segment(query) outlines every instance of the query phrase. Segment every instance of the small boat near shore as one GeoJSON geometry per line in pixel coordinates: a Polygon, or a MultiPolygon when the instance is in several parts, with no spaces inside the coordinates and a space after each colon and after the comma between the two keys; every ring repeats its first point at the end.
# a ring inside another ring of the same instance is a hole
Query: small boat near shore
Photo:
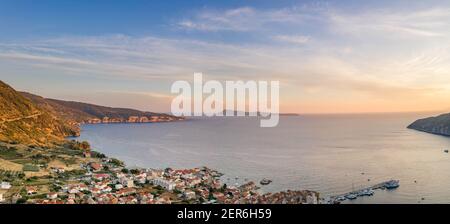
{"type": "Polygon", "coordinates": [[[385,188],[388,189],[394,189],[399,187],[399,181],[397,180],[389,180],[391,181],[387,181],[384,185],[385,188]]]}
{"type": "Polygon", "coordinates": [[[374,191],[373,189],[365,189],[363,190],[362,190],[358,192],[357,191],[357,196],[373,196],[375,192],[374,191]]]}
{"type": "Polygon", "coordinates": [[[349,200],[354,200],[359,196],[356,194],[351,193],[351,194],[346,195],[345,198],[347,198],[349,200]]]}
{"type": "Polygon", "coordinates": [[[260,183],[262,185],[267,185],[271,183],[273,181],[265,178],[261,180],[260,183]]]}

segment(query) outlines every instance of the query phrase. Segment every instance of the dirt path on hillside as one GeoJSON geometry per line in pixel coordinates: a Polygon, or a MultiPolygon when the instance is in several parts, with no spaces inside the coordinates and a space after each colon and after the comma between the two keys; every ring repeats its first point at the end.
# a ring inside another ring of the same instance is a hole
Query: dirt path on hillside
{"type": "Polygon", "coordinates": [[[18,118],[3,120],[5,121],[0,121],[0,125],[1,124],[8,122],[12,122],[21,120],[26,119],[37,117],[43,114],[40,112],[32,115],[31,115],[18,118]]]}

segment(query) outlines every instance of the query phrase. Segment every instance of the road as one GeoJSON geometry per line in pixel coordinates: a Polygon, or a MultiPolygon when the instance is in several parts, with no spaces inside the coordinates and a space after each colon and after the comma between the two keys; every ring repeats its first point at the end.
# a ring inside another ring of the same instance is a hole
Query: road
{"type": "Polygon", "coordinates": [[[40,112],[32,115],[31,115],[18,118],[3,120],[5,121],[0,121],[0,125],[1,124],[8,122],[12,122],[21,120],[26,119],[37,117],[43,114],[40,112]]]}

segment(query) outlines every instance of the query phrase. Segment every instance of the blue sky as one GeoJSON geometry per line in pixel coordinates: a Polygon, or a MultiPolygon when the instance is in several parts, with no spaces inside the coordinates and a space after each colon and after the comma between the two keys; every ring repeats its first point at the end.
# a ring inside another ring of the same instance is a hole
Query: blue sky
{"type": "Polygon", "coordinates": [[[70,1],[46,0],[38,2],[29,0],[19,1],[1,1],[0,9],[2,22],[0,27],[11,31],[3,34],[1,38],[5,40],[17,38],[21,39],[26,38],[33,38],[37,36],[43,37],[57,35],[97,35],[122,33],[130,35],[143,35],[154,34],[167,36],[188,35],[190,33],[182,32],[176,32],[172,26],[185,16],[187,17],[192,14],[203,9],[218,9],[237,8],[243,6],[249,6],[261,8],[269,8],[275,6],[281,7],[287,5],[291,5],[294,1],[282,1],[278,2],[268,1],[200,1],[196,0],[190,1],[151,1],[141,0],[125,1],[113,0],[109,1],[103,0],[92,1],[88,0],[70,1]]]}
{"type": "Polygon", "coordinates": [[[0,78],[18,89],[32,92],[48,97],[157,111],[168,111],[170,106],[170,85],[174,80],[191,79],[194,72],[203,72],[208,79],[229,80],[281,80],[281,108],[283,112],[325,113],[439,110],[449,109],[445,104],[450,98],[450,2],[440,1],[210,1],[108,1],[104,0],[52,1],[0,0],[0,78]]]}

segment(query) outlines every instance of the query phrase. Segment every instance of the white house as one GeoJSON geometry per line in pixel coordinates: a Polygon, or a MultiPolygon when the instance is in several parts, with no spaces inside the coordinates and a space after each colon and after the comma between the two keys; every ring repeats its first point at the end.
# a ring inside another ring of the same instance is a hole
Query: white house
{"type": "Polygon", "coordinates": [[[166,189],[167,190],[171,191],[172,190],[175,188],[176,184],[168,180],[163,179],[159,178],[157,178],[152,180],[154,186],[155,185],[160,186],[166,189]]]}
{"type": "Polygon", "coordinates": [[[194,191],[188,190],[187,189],[184,193],[184,197],[189,200],[194,199],[195,199],[196,195],[194,191]]]}
{"type": "Polygon", "coordinates": [[[64,168],[58,167],[51,167],[51,171],[55,173],[64,173],[65,172],[64,168]]]}
{"type": "Polygon", "coordinates": [[[69,192],[67,193],[74,194],[81,192],[76,188],[71,188],[67,191],[69,192]]]}
{"type": "Polygon", "coordinates": [[[135,178],[137,182],[141,184],[145,184],[147,180],[146,177],[147,176],[138,176],[135,178]]]}
{"type": "Polygon", "coordinates": [[[1,189],[6,189],[6,190],[11,188],[11,184],[8,182],[2,182],[0,186],[1,189]]]}
{"type": "Polygon", "coordinates": [[[56,199],[58,196],[58,194],[56,193],[51,192],[53,193],[48,193],[47,196],[48,199],[56,199]]]}
{"type": "Polygon", "coordinates": [[[112,188],[108,186],[104,188],[103,187],[102,192],[107,193],[111,192],[112,190],[112,188]]]}
{"type": "Polygon", "coordinates": [[[120,181],[120,182],[123,186],[130,187],[134,187],[134,181],[131,179],[126,178],[122,178],[120,181]]]}

